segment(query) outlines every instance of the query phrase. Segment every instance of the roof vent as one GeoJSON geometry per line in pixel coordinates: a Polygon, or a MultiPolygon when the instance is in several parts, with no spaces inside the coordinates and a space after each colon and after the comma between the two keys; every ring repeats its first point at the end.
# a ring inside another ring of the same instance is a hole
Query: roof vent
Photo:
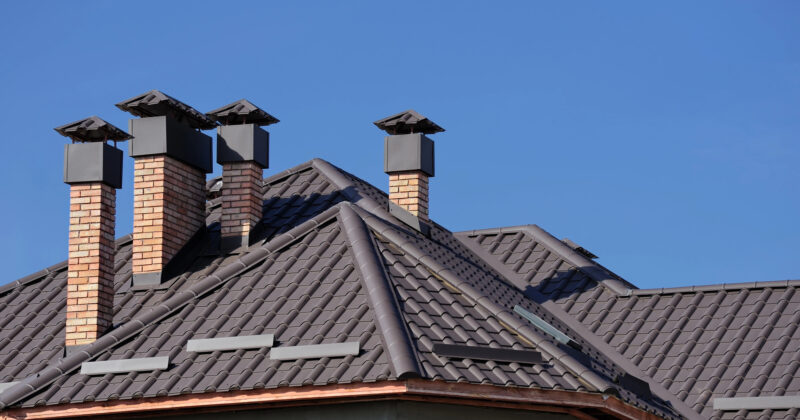
{"type": "Polygon", "coordinates": [[[585,257],[589,259],[596,259],[599,257],[594,254],[571,240],[567,238],[563,238],[561,241],[568,246],[578,253],[585,257]]]}

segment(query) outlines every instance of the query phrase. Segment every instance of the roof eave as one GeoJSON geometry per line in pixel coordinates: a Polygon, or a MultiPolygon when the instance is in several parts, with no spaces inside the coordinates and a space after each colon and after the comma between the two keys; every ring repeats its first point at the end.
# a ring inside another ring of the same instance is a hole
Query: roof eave
{"type": "Polygon", "coordinates": [[[601,412],[619,419],[654,420],[662,418],[627,404],[615,397],[599,393],[507,387],[492,385],[444,382],[419,379],[402,380],[367,383],[333,384],[320,386],[312,385],[294,388],[282,388],[158,397],[144,399],[122,400],[10,409],[0,413],[0,418],[50,419],[137,414],[151,416],[167,413],[171,415],[210,412],[218,412],[222,410],[247,410],[299,405],[349,403],[382,399],[438,402],[455,404],[569,414],[580,419],[592,419],[586,412],[601,412]]]}

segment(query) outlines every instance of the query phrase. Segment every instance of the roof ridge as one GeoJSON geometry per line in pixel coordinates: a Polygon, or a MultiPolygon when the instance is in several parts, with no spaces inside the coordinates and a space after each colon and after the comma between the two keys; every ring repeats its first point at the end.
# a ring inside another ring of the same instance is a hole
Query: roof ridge
{"type": "Polygon", "coordinates": [[[187,289],[178,293],[144,313],[102,336],[96,341],[61,359],[57,364],[46,367],[41,371],[22,380],[17,384],[0,394],[0,411],[48,385],[63,375],[79,367],[82,362],[95,358],[111,347],[128,339],[148,326],[174,313],[196,298],[220,286],[231,278],[249,269],[269,255],[290,245],[315,228],[326,222],[338,214],[339,205],[334,205],[323,212],[243,255],[238,260],[227,265],[196,283],[187,289]]]}
{"type": "Polygon", "coordinates": [[[403,238],[399,237],[395,229],[386,222],[368,214],[361,217],[370,227],[400,248],[409,256],[417,260],[434,274],[452,285],[465,295],[491,312],[501,321],[556,359],[576,376],[590,386],[603,393],[616,389],[610,382],[601,377],[582,363],[553,344],[535,330],[523,324],[507,310],[487,298],[462,281],[446,267],[442,266],[425,252],[414,244],[403,238]]]}
{"type": "MultiPolygon", "coordinates": [[[[686,403],[671,392],[659,382],[648,375],[636,365],[587,328],[587,327],[565,311],[553,301],[544,296],[533,288],[525,287],[524,292],[528,297],[550,312],[551,315],[570,328],[580,337],[594,347],[620,369],[648,383],[653,393],[663,400],[669,402],[678,413],[692,420],[702,420],[701,416],[686,403]]],[[[461,240],[463,244],[482,259],[504,277],[510,276],[509,281],[516,279],[517,285],[522,280],[521,275],[512,271],[474,241],[461,240]]],[[[461,236],[470,232],[460,232],[461,236]]],[[[505,228],[493,229],[497,231],[505,228]]]]}
{"type": "Polygon", "coordinates": [[[690,293],[751,289],[777,288],[786,287],[796,287],[800,286],[800,280],[781,280],[779,281],[764,281],[732,283],[722,283],[706,285],[692,286],[684,286],[667,288],[635,289],[630,290],[625,294],[619,297],[656,295],[665,294],[690,293]]]}
{"type": "Polygon", "coordinates": [[[410,342],[410,335],[399,311],[396,297],[391,289],[387,275],[364,221],[353,209],[353,204],[343,204],[340,209],[340,216],[339,220],[356,264],[356,268],[359,272],[364,283],[368,300],[376,314],[376,323],[381,332],[385,347],[397,377],[401,379],[410,376],[421,376],[420,363],[410,342]]]}
{"type": "Polygon", "coordinates": [[[320,158],[313,158],[311,163],[320,173],[331,181],[350,202],[359,207],[384,219],[391,220],[395,218],[384,208],[380,204],[370,197],[359,193],[358,188],[353,182],[345,177],[343,170],[320,158]]]}
{"type": "Polygon", "coordinates": [[[464,231],[453,233],[458,238],[488,234],[517,233],[521,232],[529,234],[535,240],[561,256],[565,260],[582,272],[617,295],[627,295],[635,286],[613,274],[610,270],[596,262],[587,258],[568,246],[540,227],[534,224],[464,231]]]}

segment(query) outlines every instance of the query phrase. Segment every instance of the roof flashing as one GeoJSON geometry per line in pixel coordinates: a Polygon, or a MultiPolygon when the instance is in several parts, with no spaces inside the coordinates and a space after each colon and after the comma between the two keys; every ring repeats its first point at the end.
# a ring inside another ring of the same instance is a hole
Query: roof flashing
{"type": "Polygon", "coordinates": [[[389,213],[396,218],[402,223],[427,237],[430,237],[430,225],[424,222],[418,217],[414,215],[407,210],[393,202],[389,201],[388,206],[389,213]]]}

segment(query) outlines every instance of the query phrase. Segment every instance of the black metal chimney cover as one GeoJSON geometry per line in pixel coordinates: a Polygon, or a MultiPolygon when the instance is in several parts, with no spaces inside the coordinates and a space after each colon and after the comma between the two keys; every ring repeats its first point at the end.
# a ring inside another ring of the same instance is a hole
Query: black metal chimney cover
{"type": "Polygon", "coordinates": [[[157,90],[153,90],[143,94],[116,104],[117,107],[136,116],[143,117],[148,117],[170,115],[178,120],[187,122],[192,128],[204,130],[216,128],[217,124],[212,119],[188,105],[157,90]]]}
{"type": "Polygon", "coordinates": [[[254,124],[261,126],[265,126],[279,122],[279,120],[245,99],[240,100],[208,112],[206,115],[212,119],[223,125],[254,124]]]}
{"type": "Polygon", "coordinates": [[[444,129],[432,121],[413,110],[408,110],[374,122],[377,127],[391,135],[419,133],[426,134],[432,134],[445,131],[444,129]]]}
{"type": "Polygon", "coordinates": [[[53,129],[63,136],[68,137],[75,141],[82,142],[103,142],[108,140],[119,141],[124,141],[133,137],[128,133],[96,116],[93,116],[58,127],[53,129]]]}

